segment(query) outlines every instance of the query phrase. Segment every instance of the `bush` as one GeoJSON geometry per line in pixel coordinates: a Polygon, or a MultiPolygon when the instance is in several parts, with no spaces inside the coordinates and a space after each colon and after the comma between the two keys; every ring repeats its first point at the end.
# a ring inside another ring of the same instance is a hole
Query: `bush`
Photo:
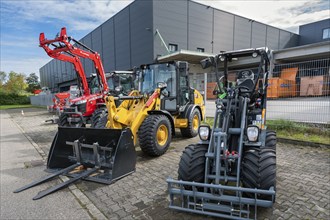
{"type": "Polygon", "coordinates": [[[0,93],[0,105],[5,105],[26,104],[30,104],[30,100],[28,96],[26,95],[20,95],[12,93],[6,93],[2,91],[0,93]]]}

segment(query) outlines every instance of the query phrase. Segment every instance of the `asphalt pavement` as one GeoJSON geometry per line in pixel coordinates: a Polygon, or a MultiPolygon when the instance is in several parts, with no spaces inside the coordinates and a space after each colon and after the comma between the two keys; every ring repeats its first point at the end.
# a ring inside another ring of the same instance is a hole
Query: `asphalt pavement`
{"type": "MultiPolygon", "coordinates": [[[[299,98],[291,98],[272,100],[267,100],[267,119],[271,119],[273,120],[278,119],[291,120],[299,122],[326,124],[330,124],[330,101],[329,97],[319,97],[307,98],[305,97],[299,98]]],[[[215,100],[206,100],[206,117],[214,117],[216,108],[215,100]]]]}
{"type": "Polygon", "coordinates": [[[43,175],[47,175],[43,170],[45,169],[43,158],[36,150],[33,145],[18,126],[14,123],[6,112],[1,110],[0,112],[1,118],[1,127],[0,146],[1,152],[0,156],[1,184],[1,195],[0,199],[1,203],[0,215],[0,219],[92,219],[86,208],[82,207],[74,195],[68,192],[68,189],[55,193],[54,196],[44,198],[40,200],[33,201],[32,198],[40,191],[50,187],[50,186],[60,182],[58,179],[34,188],[18,193],[13,193],[14,190],[35,180],[39,179],[43,175]]]}

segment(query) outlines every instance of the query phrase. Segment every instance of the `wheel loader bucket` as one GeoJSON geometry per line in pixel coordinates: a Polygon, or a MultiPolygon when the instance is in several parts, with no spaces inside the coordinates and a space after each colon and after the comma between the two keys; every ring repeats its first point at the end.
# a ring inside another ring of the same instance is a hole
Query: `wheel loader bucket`
{"type": "MultiPolygon", "coordinates": [[[[136,159],[136,154],[134,145],[132,132],[129,128],[123,129],[108,129],[86,128],[81,128],[59,127],[51,146],[48,157],[47,166],[48,169],[63,169],[78,163],[82,165],[86,168],[98,168],[98,172],[90,176],[82,178],[84,179],[102,183],[109,184],[115,180],[127,175],[135,171],[136,159]]],[[[71,176],[74,177],[75,173],[71,176]]]]}

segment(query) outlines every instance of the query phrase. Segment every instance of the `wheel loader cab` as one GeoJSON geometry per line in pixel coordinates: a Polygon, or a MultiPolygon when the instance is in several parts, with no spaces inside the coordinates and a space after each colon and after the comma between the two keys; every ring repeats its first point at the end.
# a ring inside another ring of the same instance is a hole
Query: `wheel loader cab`
{"type": "Polygon", "coordinates": [[[143,71],[142,93],[146,93],[149,94],[153,92],[157,86],[158,83],[166,83],[166,89],[163,90],[161,100],[161,109],[168,111],[172,113],[178,113],[184,110],[185,106],[191,102],[193,97],[193,93],[189,86],[188,73],[188,62],[173,62],[156,64],[146,65],[143,71]]]}

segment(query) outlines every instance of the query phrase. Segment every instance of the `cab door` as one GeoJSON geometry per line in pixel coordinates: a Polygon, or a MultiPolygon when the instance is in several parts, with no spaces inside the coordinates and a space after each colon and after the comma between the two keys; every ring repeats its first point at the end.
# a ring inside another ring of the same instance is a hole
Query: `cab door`
{"type": "Polygon", "coordinates": [[[189,81],[188,67],[188,63],[186,62],[178,62],[178,92],[178,105],[181,106],[185,106],[190,103],[191,103],[191,95],[189,81]]]}

